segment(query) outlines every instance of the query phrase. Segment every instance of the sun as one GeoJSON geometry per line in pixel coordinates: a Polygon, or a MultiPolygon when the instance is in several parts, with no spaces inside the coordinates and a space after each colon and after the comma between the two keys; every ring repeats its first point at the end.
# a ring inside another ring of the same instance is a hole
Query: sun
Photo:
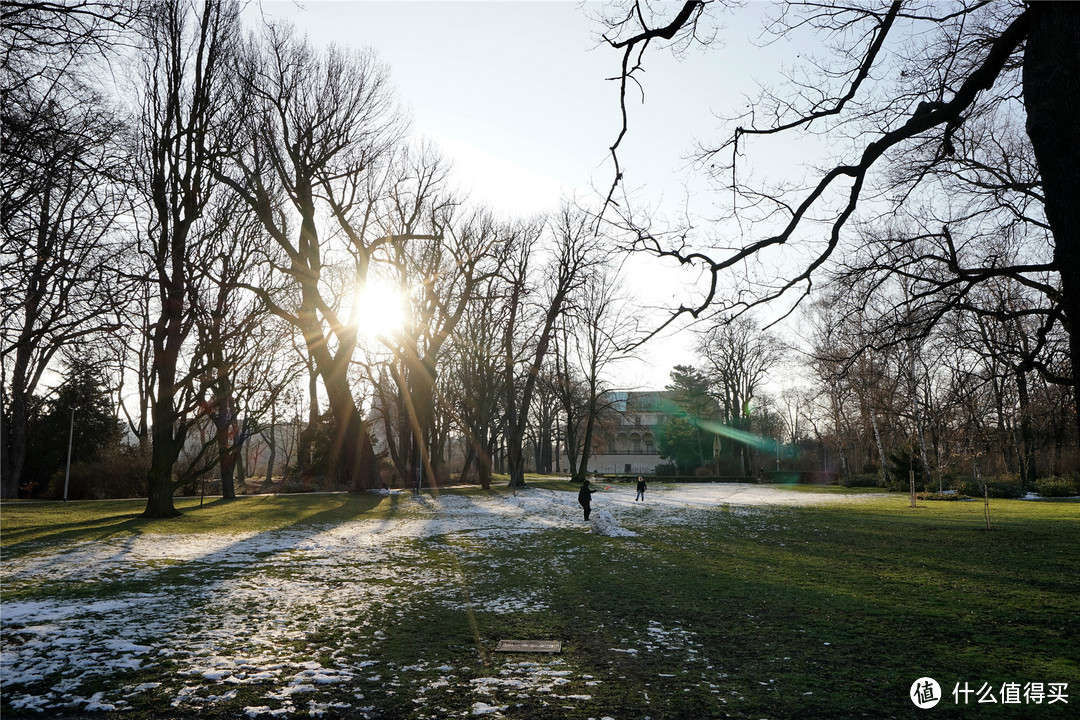
{"type": "Polygon", "coordinates": [[[358,334],[370,340],[379,340],[391,338],[402,333],[407,325],[406,296],[397,288],[382,281],[371,279],[354,294],[353,319],[357,327],[358,334]]]}

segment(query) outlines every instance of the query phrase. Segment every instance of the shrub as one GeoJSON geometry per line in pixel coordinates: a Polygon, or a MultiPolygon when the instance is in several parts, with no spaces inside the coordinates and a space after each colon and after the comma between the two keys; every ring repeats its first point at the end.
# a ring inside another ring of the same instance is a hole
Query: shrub
{"type": "Polygon", "coordinates": [[[973,499],[960,493],[947,493],[929,492],[927,493],[921,493],[917,495],[918,499],[932,501],[959,501],[969,500],[973,499]]]}
{"type": "Polygon", "coordinates": [[[882,481],[880,475],[876,474],[861,474],[850,476],[850,479],[841,478],[841,483],[846,487],[879,487],[882,481]]]}
{"type": "Polygon", "coordinates": [[[801,482],[801,473],[792,470],[786,471],[774,471],[765,472],[765,481],[770,483],[779,484],[793,484],[801,482]]]}
{"type": "Polygon", "coordinates": [[[798,480],[799,484],[839,484],[839,479],[838,475],[835,471],[813,470],[805,470],[800,472],[798,480]]]}
{"type": "MultiPolygon", "coordinates": [[[[990,497],[1012,499],[1023,497],[1024,493],[1018,475],[1007,475],[991,476],[982,478],[990,497]]],[[[954,479],[951,484],[953,489],[959,493],[973,497],[984,497],[983,485],[970,475],[965,477],[954,479]]]]}
{"type": "Polygon", "coordinates": [[[1046,478],[1040,478],[1035,481],[1035,492],[1044,497],[1071,497],[1080,495],[1080,478],[1073,476],[1054,476],[1046,478]]]}
{"type": "Polygon", "coordinates": [[[900,491],[905,492],[910,490],[910,478],[913,470],[916,489],[925,489],[931,486],[931,481],[926,475],[924,467],[914,447],[909,444],[899,447],[889,454],[889,477],[886,487],[891,491],[900,491]]]}
{"type": "Polygon", "coordinates": [[[284,479],[278,492],[283,493],[303,493],[312,492],[315,490],[313,478],[309,477],[293,477],[284,479]]]}
{"type": "Polygon", "coordinates": [[[658,477],[666,477],[675,476],[678,470],[675,464],[671,463],[664,463],[656,466],[653,473],[658,477]]]}
{"type": "MultiPolygon", "coordinates": [[[[150,465],[149,453],[140,453],[138,449],[124,446],[112,446],[96,460],[81,462],[73,462],[68,480],[68,500],[145,497],[147,493],[146,480],[150,465]]],[[[52,474],[45,496],[56,499],[64,498],[65,468],[52,474]]]]}

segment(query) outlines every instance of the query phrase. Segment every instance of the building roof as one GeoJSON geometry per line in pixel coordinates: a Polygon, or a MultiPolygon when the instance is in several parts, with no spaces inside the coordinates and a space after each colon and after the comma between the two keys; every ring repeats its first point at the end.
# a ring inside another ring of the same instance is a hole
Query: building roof
{"type": "Polygon", "coordinates": [[[606,393],[610,406],[615,410],[621,413],[636,412],[671,412],[675,393],[664,390],[659,391],[613,391],[606,393]]]}

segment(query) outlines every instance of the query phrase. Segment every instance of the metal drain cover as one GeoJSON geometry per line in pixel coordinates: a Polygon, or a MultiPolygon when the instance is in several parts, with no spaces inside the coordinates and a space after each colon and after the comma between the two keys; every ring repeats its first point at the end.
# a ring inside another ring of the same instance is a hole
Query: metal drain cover
{"type": "Polygon", "coordinates": [[[561,652],[561,641],[516,640],[500,640],[495,649],[496,652],[539,653],[557,653],[561,652]]]}

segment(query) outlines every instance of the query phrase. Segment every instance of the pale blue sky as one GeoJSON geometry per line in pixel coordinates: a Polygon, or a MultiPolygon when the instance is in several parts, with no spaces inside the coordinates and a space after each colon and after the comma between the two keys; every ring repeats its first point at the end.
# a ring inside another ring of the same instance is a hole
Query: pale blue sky
{"type": "MultiPolygon", "coordinates": [[[[455,179],[473,200],[507,216],[525,216],[553,209],[564,195],[587,197],[595,189],[607,191],[613,172],[608,149],[619,131],[618,84],[607,79],[619,72],[620,53],[601,43],[602,27],[594,18],[601,6],[561,0],[516,2],[507,0],[378,2],[350,0],[265,0],[247,10],[291,21],[316,44],[332,43],[373,48],[390,68],[394,86],[412,118],[414,133],[433,141],[453,162],[455,179]]],[[[785,52],[784,46],[762,50],[752,47],[766,3],[754,3],[723,20],[722,42],[707,50],[691,49],[681,61],[658,49],[648,57],[644,105],[631,102],[631,129],[619,154],[627,185],[671,213],[681,212],[688,194],[699,212],[707,214],[713,195],[686,167],[695,141],[722,137],[725,129],[715,115],[733,113],[745,104],[741,96],[754,91],[751,75],[768,71],[785,52]]],[[[645,304],[676,305],[693,295],[685,282],[644,257],[633,263],[628,280],[645,304]]],[[[678,336],[647,350],[648,363],[624,370],[626,384],[664,385],[672,364],[691,361],[686,344],[678,336]]]]}
{"type": "MultiPolygon", "coordinates": [[[[563,192],[586,192],[591,182],[606,189],[612,173],[607,150],[619,130],[617,83],[606,80],[618,72],[620,54],[600,42],[601,25],[593,19],[601,5],[560,0],[535,1],[492,0],[470,1],[264,0],[248,10],[291,21],[317,44],[332,43],[374,48],[389,67],[400,98],[410,111],[417,134],[434,140],[454,161],[460,181],[472,189],[474,198],[501,212],[527,214],[552,208],[563,192]]],[[[752,75],[767,72],[784,48],[752,49],[748,40],[759,32],[761,14],[769,3],[758,2],[724,17],[720,43],[707,50],[693,49],[680,62],[658,49],[647,58],[645,105],[632,102],[631,131],[620,153],[630,186],[651,185],[653,194],[680,195],[686,156],[696,140],[719,137],[724,131],[714,116],[742,107],[741,93],[753,91],[752,75]]]]}

